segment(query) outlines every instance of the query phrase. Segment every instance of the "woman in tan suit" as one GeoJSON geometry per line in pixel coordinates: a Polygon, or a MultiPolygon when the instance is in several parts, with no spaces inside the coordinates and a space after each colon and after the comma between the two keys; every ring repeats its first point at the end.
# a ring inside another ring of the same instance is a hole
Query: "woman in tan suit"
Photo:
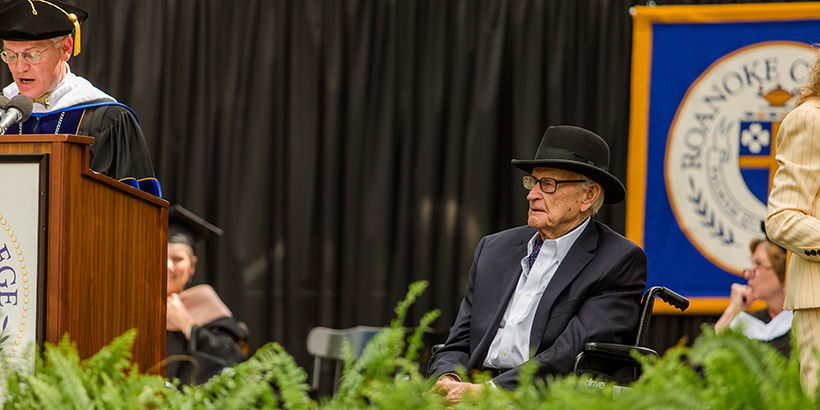
{"type": "Polygon", "coordinates": [[[800,356],[801,380],[807,393],[814,396],[818,381],[818,361],[812,354],[812,348],[820,349],[820,61],[815,61],[807,85],[803,88],[793,110],[784,119],[777,135],[775,148],[778,165],[768,203],[768,214],[765,223],[769,239],[790,251],[784,308],[794,311],[794,327],[800,356]]]}

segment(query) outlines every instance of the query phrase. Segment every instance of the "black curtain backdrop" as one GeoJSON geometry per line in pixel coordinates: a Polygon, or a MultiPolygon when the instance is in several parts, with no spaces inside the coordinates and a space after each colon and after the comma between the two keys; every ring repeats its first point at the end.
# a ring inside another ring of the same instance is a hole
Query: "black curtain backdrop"
{"type": "MultiPolygon", "coordinates": [[[[454,319],[465,287],[475,245],[483,235],[525,223],[527,204],[520,180],[523,174],[510,165],[511,158],[531,158],[547,126],[571,123],[598,132],[612,147],[611,171],[622,180],[626,177],[631,43],[630,6],[645,3],[626,0],[279,0],[69,0],[91,13],[82,27],[82,54],[69,60],[73,71],[133,108],[139,116],[166,199],[181,204],[224,229],[224,236],[196,246],[200,262],[195,283],[211,283],[239,318],[250,326],[252,347],[278,340],[307,369],[311,363],[304,341],[313,326],[387,325],[411,281],[426,280],[432,285],[411,310],[410,325],[430,309],[442,310],[435,327],[445,333],[454,319]]],[[[715,317],[656,317],[649,345],[663,350],[684,335],[695,336],[700,323],[715,317]]],[[[604,207],[597,218],[624,232],[624,204],[604,207]]],[[[716,1],[657,1],[658,5],[732,2],[716,1]]],[[[3,83],[12,81],[8,71],[3,69],[3,83]]]]}

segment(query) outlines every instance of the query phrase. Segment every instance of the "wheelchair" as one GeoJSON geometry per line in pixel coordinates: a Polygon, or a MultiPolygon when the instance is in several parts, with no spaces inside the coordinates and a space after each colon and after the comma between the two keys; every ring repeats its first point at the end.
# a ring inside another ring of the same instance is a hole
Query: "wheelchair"
{"type": "Polygon", "coordinates": [[[641,355],[659,357],[658,352],[643,346],[648,329],[656,296],[668,304],[683,312],[689,307],[689,300],[669,289],[661,286],[656,286],[647,290],[644,294],[640,306],[640,315],[638,325],[628,340],[634,340],[634,345],[599,342],[590,342],[585,344],[584,350],[575,357],[574,372],[577,376],[590,377],[587,386],[592,387],[604,388],[608,382],[613,382],[620,386],[628,384],[637,380],[641,372],[641,366],[631,355],[633,351],[637,352],[641,355]]]}

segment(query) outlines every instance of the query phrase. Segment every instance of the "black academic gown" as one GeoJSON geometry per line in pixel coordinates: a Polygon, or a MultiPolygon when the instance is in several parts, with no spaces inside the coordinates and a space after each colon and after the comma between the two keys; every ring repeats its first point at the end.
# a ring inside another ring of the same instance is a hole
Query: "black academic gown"
{"type": "MultiPolygon", "coordinates": [[[[778,337],[767,342],[768,343],[782,354],[786,358],[790,357],[791,348],[790,331],[778,337]]],[[[753,313],[750,315],[760,320],[764,323],[767,324],[773,319],[765,308],[761,310],[753,313]]]]}
{"type": "Polygon", "coordinates": [[[193,326],[191,330],[191,339],[188,340],[181,331],[167,331],[167,349],[168,362],[166,368],[166,377],[170,380],[177,378],[184,384],[196,383],[201,384],[227,367],[243,361],[245,357],[239,344],[244,334],[234,319],[230,317],[221,317],[201,327],[193,326]],[[186,358],[172,357],[177,355],[192,358],[194,362],[186,358]]]}
{"type": "Polygon", "coordinates": [[[160,184],[155,177],[145,138],[135,115],[127,106],[118,103],[97,101],[47,113],[36,113],[23,123],[22,131],[16,123],[7,130],[6,134],[71,134],[94,137],[96,142],[90,147],[90,169],[157,196],[161,196],[160,184]]]}

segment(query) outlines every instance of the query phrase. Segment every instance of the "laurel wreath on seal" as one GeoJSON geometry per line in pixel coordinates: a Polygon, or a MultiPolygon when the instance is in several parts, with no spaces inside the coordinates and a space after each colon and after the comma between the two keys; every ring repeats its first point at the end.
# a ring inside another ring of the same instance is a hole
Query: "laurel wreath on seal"
{"type": "Polygon", "coordinates": [[[4,350],[5,344],[5,342],[9,339],[10,335],[6,334],[9,316],[7,315],[6,315],[2,323],[2,329],[0,332],[0,355],[2,355],[4,350]]]}
{"type": "Polygon", "coordinates": [[[695,211],[700,215],[702,224],[710,228],[713,235],[720,238],[725,244],[730,245],[734,243],[734,238],[733,233],[730,227],[725,227],[722,221],[716,221],[715,212],[710,209],[708,202],[704,199],[702,194],[703,190],[695,186],[695,180],[691,177],[689,178],[690,192],[688,198],[695,206],[695,211]]]}
{"type": "Polygon", "coordinates": [[[0,351],[5,358],[0,365],[0,375],[5,373],[12,361],[21,345],[26,327],[30,307],[29,306],[30,300],[29,281],[27,265],[19,242],[13,230],[1,212],[0,214],[0,227],[5,230],[11,240],[19,261],[20,265],[23,284],[23,311],[17,333],[15,338],[11,344],[11,350],[8,354],[4,353],[5,349],[5,343],[13,334],[14,330],[11,330],[11,334],[6,335],[6,328],[8,324],[8,316],[5,317],[2,324],[2,330],[0,333],[0,344],[2,344],[0,351]]]}

